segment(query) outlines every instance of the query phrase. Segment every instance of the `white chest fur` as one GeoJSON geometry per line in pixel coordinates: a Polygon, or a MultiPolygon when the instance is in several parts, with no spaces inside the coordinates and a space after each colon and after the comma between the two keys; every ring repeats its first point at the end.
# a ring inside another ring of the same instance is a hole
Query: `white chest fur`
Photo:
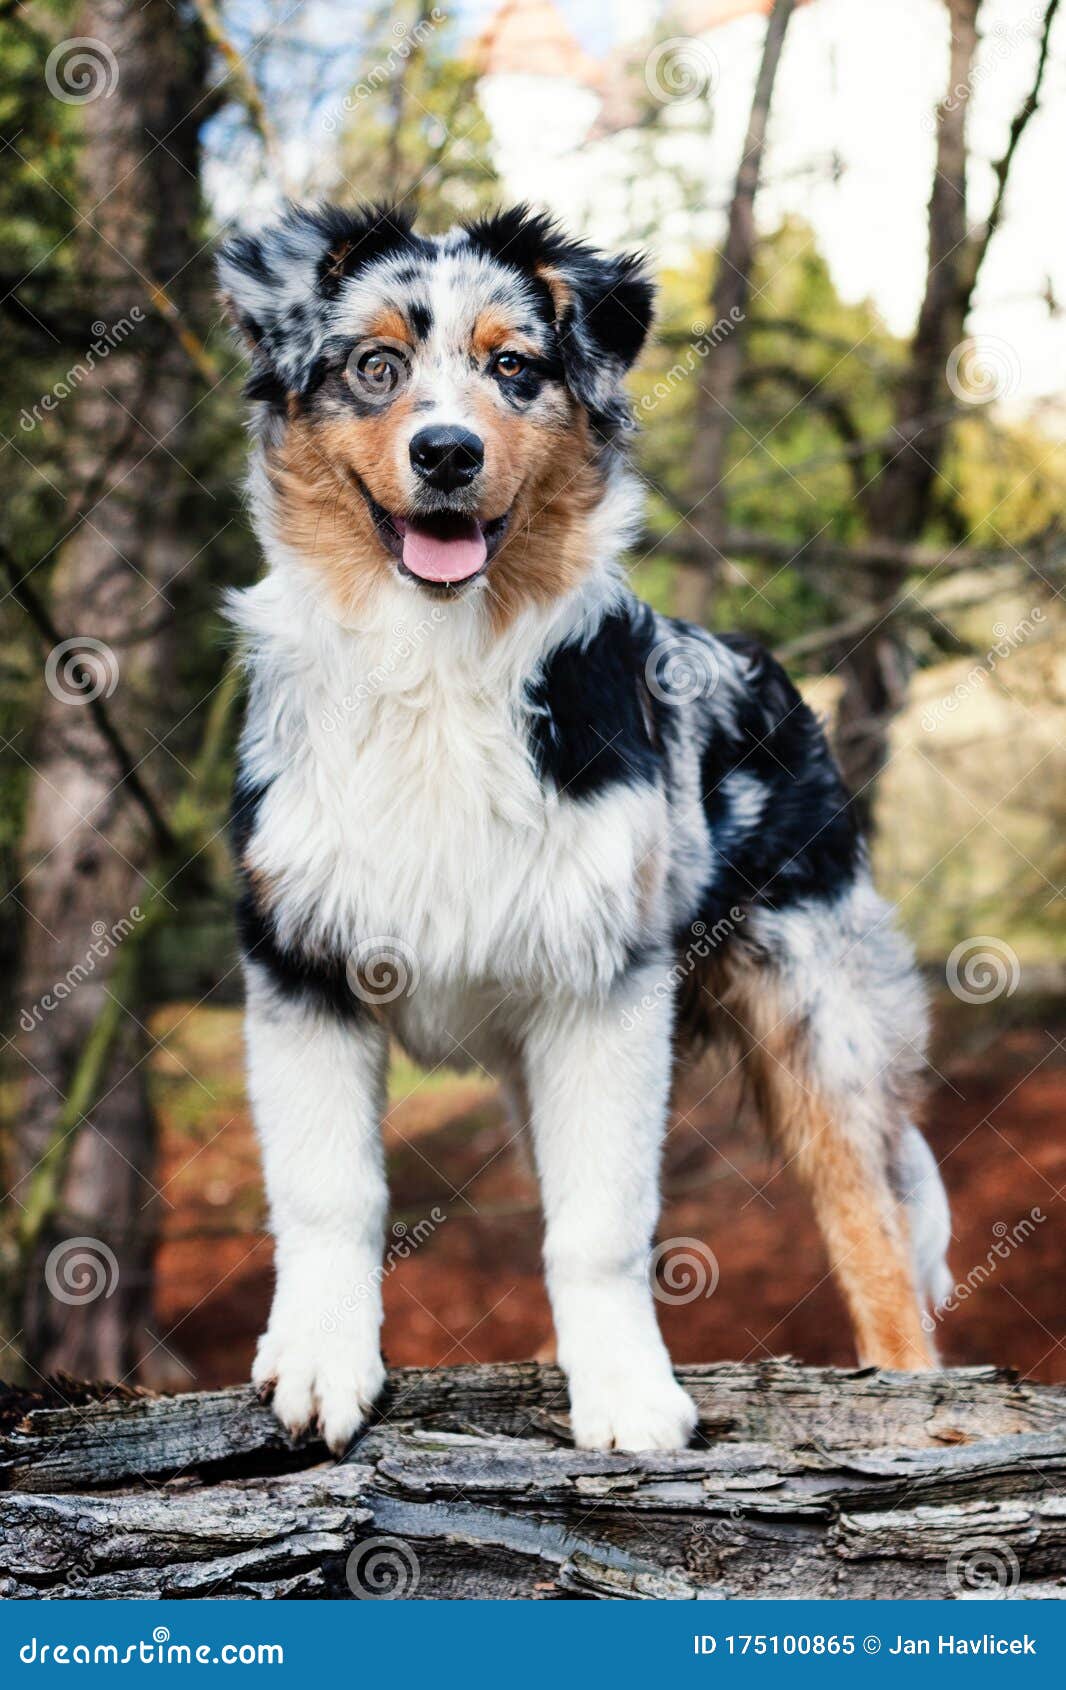
{"type": "Polygon", "coordinates": [[[525,686],[549,629],[542,622],[489,645],[472,638],[469,624],[448,611],[427,611],[400,588],[386,628],[354,633],[321,616],[279,621],[281,589],[268,581],[255,590],[241,618],[258,634],[245,758],[252,778],[268,785],[249,850],[249,864],[270,888],[279,937],[349,956],[373,940],[395,940],[415,960],[422,993],[489,988],[527,996],[547,990],[601,993],[616,973],[643,924],[642,893],[665,834],[665,801],[654,788],[617,786],[577,803],[541,784],[529,754],[525,686]],[[313,631],[314,649],[287,630],[313,631]],[[274,632],[263,640],[266,615],[274,632]]]}

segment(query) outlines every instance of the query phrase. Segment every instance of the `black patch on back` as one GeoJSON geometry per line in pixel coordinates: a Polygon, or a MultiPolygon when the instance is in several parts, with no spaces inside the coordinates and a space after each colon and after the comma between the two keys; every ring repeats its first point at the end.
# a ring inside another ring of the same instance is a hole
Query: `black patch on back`
{"type": "Polygon", "coordinates": [[[368,1013],[367,1006],[355,996],[347,980],[344,959],[332,957],[327,963],[278,943],[273,913],[262,906],[244,870],[244,858],[267,787],[253,785],[238,771],[233,794],[230,822],[230,840],[242,885],[236,909],[238,938],[243,955],[266,971],[274,988],[283,999],[296,1001],[306,1008],[324,1010],[349,1023],[359,1021],[368,1013]]]}
{"type": "Polygon", "coordinates": [[[865,852],[850,800],[820,724],[778,662],[756,642],[739,635],[723,635],[720,642],[747,661],[748,681],[737,701],[735,723],[725,711],[717,714],[701,757],[701,787],[714,860],[713,878],[700,901],[698,916],[712,926],[734,905],[782,909],[805,898],[833,898],[853,879],[865,852]],[[757,779],[766,797],[758,821],[735,811],[728,782],[733,772],[757,779]]]}
{"type": "Polygon", "coordinates": [[[632,612],[624,608],[606,617],[586,644],[570,643],[555,648],[535,685],[530,689],[532,749],[539,776],[573,800],[592,798],[614,784],[653,784],[668,773],[663,748],[667,726],[661,705],[647,694],[643,668],[653,637],[652,612],[641,605],[632,612]]]}

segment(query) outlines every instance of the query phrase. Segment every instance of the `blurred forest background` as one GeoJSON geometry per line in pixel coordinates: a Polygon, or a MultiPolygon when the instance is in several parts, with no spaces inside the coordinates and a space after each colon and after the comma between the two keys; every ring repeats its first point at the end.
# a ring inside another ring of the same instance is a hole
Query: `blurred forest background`
{"type": "MultiPolygon", "coordinates": [[[[431,229],[486,205],[530,195],[603,244],[647,246],[663,284],[657,336],[633,382],[648,529],[631,560],[636,586],[659,607],[756,634],[778,651],[827,720],[873,839],[880,877],[917,946],[937,1008],[928,1130],[955,1205],[955,1306],[941,1324],[947,1359],[1008,1361],[1038,1379],[1066,1378],[1062,1285],[1066,996],[1066,661],[1063,657],[1066,459],[1066,235],[1059,208],[1066,129],[1066,30],[1056,0],[775,0],[340,4],[334,0],[0,0],[0,315],[7,349],[0,405],[0,673],[4,1175],[0,1376],[33,1381],[54,1373],[180,1388],[244,1378],[268,1305],[272,1264],[245,1096],[225,820],[241,686],[218,611],[222,591],[260,568],[242,501],[242,373],[213,292],[211,245],[224,227],[265,217],[283,194],[410,201],[431,229]]],[[[396,1061],[386,1129],[394,1201],[384,1341],[393,1364],[548,1354],[535,1185],[487,1075],[424,1074],[396,1061]]],[[[706,1073],[685,1097],[667,1145],[663,1236],[715,1257],[714,1287],[663,1296],[663,1324],[677,1360],[768,1355],[849,1363],[847,1334],[802,1196],[769,1156],[731,1077],[706,1073]]]]}

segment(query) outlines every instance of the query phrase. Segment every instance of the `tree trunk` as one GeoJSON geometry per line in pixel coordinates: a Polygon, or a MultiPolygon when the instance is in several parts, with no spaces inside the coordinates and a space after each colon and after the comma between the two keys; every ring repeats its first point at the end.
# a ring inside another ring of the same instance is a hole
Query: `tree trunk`
{"type": "Polygon", "coordinates": [[[700,565],[678,564],[674,607],[678,615],[701,624],[705,621],[714,582],[726,545],[726,505],[725,484],[727,449],[735,421],[736,400],[745,356],[745,327],[756,241],[754,206],[760,178],[770,106],[784,38],[794,7],[794,0],[776,0],[769,21],[729,213],[725,243],[719,261],[711,299],[708,331],[713,341],[706,368],[698,384],[693,458],[694,488],[699,501],[690,518],[700,538],[702,557],[700,565]]]}
{"type": "MultiPolygon", "coordinates": [[[[936,161],[928,212],[928,254],[925,290],[906,365],[897,384],[893,439],[865,500],[870,544],[903,548],[919,539],[932,514],[933,495],[955,413],[957,395],[949,378],[949,360],[961,344],[981,267],[1002,216],[1011,167],[1022,135],[1036,110],[1047,62],[1049,37],[1060,0],[1047,0],[1039,40],[1037,65],[1030,91],[1013,120],[1004,152],[994,165],[995,187],[991,212],[985,223],[971,230],[968,224],[966,119],[972,91],[980,0],[945,0],[950,26],[949,68],[945,93],[938,110],[936,161]]],[[[908,677],[907,655],[891,617],[906,580],[906,565],[866,577],[859,607],[867,613],[866,630],[836,653],[844,683],[835,738],[847,783],[855,795],[860,818],[870,828],[876,780],[887,759],[891,721],[905,700],[908,677]]]]}
{"type": "MultiPolygon", "coordinates": [[[[936,164],[928,211],[928,252],[925,290],[907,362],[897,387],[893,444],[866,500],[872,541],[899,543],[918,540],[929,516],[930,502],[953,412],[945,371],[949,353],[960,342],[973,284],[968,280],[966,189],[967,167],[966,119],[977,38],[978,0],[946,0],[951,27],[947,88],[937,114],[936,164]]],[[[887,571],[876,580],[859,577],[869,626],[840,654],[843,683],[835,742],[846,778],[865,828],[871,828],[876,781],[886,761],[890,722],[904,702],[908,679],[905,653],[890,616],[905,579],[905,570],[887,571]]]]}
{"type": "Polygon", "coordinates": [[[26,913],[18,1003],[24,1085],[14,1195],[25,1206],[44,1167],[57,1170],[60,1202],[30,1246],[16,1344],[31,1369],[123,1378],[146,1362],[154,1222],[154,1135],[145,1086],[144,996],[135,983],[95,1093],[108,1106],[62,1129],[63,1100],[98,1017],[108,1008],[124,946],[135,946],[160,848],[85,700],[99,696],[148,785],[164,785],[172,762],[154,741],[173,726],[173,609],[167,590],[191,557],[181,532],[178,504],[190,485],[181,463],[184,426],[199,393],[191,364],[152,304],[161,283],[179,305],[189,297],[191,263],[199,248],[198,133],[206,67],[199,28],[168,0],[93,0],[82,13],[78,32],[105,44],[114,58],[113,89],[85,102],[83,222],[77,235],[86,290],[106,328],[125,317],[122,346],[98,361],[69,400],[71,497],[53,580],[51,618],[70,648],[54,647],[45,670],[48,690],[39,722],[20,896],[26,913]]]}
{"type": "Polygon", "coordinates": [[[0,1596],[220,1597],[619,1598],[1066,1596],[1066,1519],[1060,1494],[1066,1465],[1066,1388],[1025,1385],[990,1367],[917,1375],[811,1369],[778,1362],[681,1368],[680,1377],[700,1405],[700,1448],[669,1454],[619,1455],[576,1452],[569,1443],[564,1382],[556,1369],[526,1363],[393,1373],[378,1421],[339,1465],[312,1441],[290,1440],[247,1388],[156,1400],[127,1392],[104,1402],[63,1380],[64,1407],[55,1393],[0,1396],[0,1596]]]}

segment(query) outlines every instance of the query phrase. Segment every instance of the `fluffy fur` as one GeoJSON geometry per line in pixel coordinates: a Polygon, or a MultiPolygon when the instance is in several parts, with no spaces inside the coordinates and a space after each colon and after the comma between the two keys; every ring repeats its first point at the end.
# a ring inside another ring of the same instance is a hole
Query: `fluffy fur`
{"type": "Polygon", "coordinates": [[[648,330],[652,293],[638,258],[605,259],[523,210],[425,239],[394,211],[357,213],[292,208],[275,227],[230,244],[219,262],[223,288],[251,354],[256,427],[250,491],[268,574],[233,605],[246,645],[251,689],[236,786],[234,840],[241,872],[249,1079],[277,1242],[277,1295],[254,1369],[287,1426],[317,1423],[338,1450],[362,1424],[381,1385],[379,1272],[387,1203],[378,1130],[390,1037],[425,1065],[477,1063],[500,1075],[530,1128],[544,1197],[546,1269],[577,1443],[594,1448],[672,1448],[688,1440],[696,1412],[674,1379],[656,1321],[647,1265],[657,1219],[660,1150],[676,1067],[717,1039],[744,1062],[771,1132],[807,1181],[866,1364],[918,1368],[933,1360],[920,1314],[942,1286],[948,1217],[935,1165],[913,1122],[926,1015],[909,952],[870,883],[865,853],[820,728],[776,662],[746,639],[713,636],[655,614],[629,593],[618,561],[639,520],[639,495],[625,464],[627,412],[621,383],[648,330]],[[414,578],[395,549],[405,522],[437,522],[442,514],[502,539],[477,577],[453,587],[414,578]],[[485,463],[469,487],[443,495],[419,483],[409,443],[426,422],[477,431],[485,463]],[[399,361],[385,398],[366,389],[360,360],[376,374],[382,345],[399,361]]]}

